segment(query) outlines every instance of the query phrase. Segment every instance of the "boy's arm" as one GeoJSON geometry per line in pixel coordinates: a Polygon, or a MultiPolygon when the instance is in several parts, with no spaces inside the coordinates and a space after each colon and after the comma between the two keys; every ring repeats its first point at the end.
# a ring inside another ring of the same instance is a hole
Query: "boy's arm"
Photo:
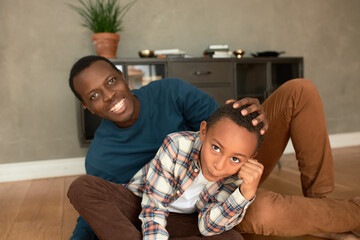
{"type": "Polygon", "coordinates": [[[175,197],[173,195],[175,183],[173,172],[175,161],[177,154],[177,148],[171,138],[166,137],[163,144],[157,153],[154,159],[149,163],[144,192],[142,196],[142,203],[141,201],[142,210],[139,217],[142,221],[143,239],[168,239],[169,235],[165,228],[166,224],[166,218],[168,215],[167,204],[175,197]]]}
{"type": "Polygon", "coordinates": [[[254,196],[250,201],[245,198],[241,193],[238,186],[237,188],[233,183],[229,184],[224,183],[224,185],[216,197],[218,202],[208,204],[200,211],[199,216],[198,226],[200,231],[202,235],[207,236],[215,235],[231,229],[235,226],[239,224],[245,215],[247,209],[256,197],[254,196]],[[221,200],[225,198],[224,202],[221,200]],[[229,192],[233,192],[230,195],[229,192]]]}
{"type": "Polygon", "coordinates": [[[200,232],[204,235],[214,235],[230,229],[241,222],[249,205],[251,204],[255,197],[255,195],[263,170],[263,165],[254,159],[248,159],[240,169],[236,177],[241,180],[230,182],[232,178],[229,178],[223,185],[215,197],[219,204],[210,204],[209,206],[205,206],[205,210],[200,212],[199,219],[199,226],[200,232]]]}

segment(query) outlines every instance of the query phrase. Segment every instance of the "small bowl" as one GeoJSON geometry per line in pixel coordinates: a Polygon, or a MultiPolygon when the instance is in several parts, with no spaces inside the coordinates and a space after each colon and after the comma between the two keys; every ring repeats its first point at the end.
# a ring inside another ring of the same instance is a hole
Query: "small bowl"
{"type": "Polygon", "coordinates": [[[233,51],[233,53],[236,57],[237,58],[242,58],[242,57],[245,53],[246,52],[240,49],[237,50],[233,51]]]}
{"type": "Polygon", "coordinates": [[[147,50],[142,50],[138,52],[139,56],[142,58],[149,58],[154,57],[154,52],[155,51],[151,50],[145,49],[147,50]]]}

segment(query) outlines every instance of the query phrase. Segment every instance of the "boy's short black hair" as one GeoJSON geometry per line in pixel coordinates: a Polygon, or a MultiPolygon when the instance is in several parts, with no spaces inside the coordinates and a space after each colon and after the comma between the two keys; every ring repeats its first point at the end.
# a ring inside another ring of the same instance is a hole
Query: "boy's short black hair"
{"type": "Polygon", "coordinates": [[[89,55],[81,58],[73,65],[70,72],[69,81],[69,85],[72,91],[79,100],[82,101],[82,99],[81,97],[75,89],[74,86],[74,77],[75,77],[85,69],[87,68],[93,63],[97,61],[104,61],[110,64],[115,70],[119,71],[115,65],[108,59],[104,57],[100,56],[93,55],[89,55]]]}
{"type": "Polygon", "coordinates": [[[261,130],[263,126],[262,122],[258,124],[255,126],[253,126],[252,121],[255,118],[260,114],[257,112],[250,113],[245,116],[241,115],[241,110],[246,108],[250,106],[251,105],[245,105],[239,108],[235,109],[233,107],[233,103],[231,103],[223,106],[219,108],[211,115],[207,121],[206,130],[210,128],[221,119],[225,117],[229,118],[230,119],[239,126],[246,128],[249,132],[253,133],[257,136],[258,142],[255,152],[257,152],[260,148],[263,141],[263,135],[260,134],[260,130],[261,130]]]}

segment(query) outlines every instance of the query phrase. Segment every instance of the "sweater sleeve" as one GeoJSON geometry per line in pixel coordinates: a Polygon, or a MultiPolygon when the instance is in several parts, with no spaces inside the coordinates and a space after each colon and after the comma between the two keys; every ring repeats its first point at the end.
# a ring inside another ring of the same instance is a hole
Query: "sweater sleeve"
{"type": "Polygon", "coordinates": [[[172,79],[173,83],[172,94],[176,96],[176,102],[183,112],[183,115],[186,123],[192,131],[198,131],[202,121],[207,120],[210,115],[218,108],[218,105],[214,99],[204,92],[198,88],[182,80],[178,79],[172,79]]]}

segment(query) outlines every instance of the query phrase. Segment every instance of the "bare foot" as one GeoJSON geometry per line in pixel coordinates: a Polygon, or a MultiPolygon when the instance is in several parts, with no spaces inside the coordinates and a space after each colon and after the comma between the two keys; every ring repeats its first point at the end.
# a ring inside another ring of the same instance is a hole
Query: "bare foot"
{"type": "Polygon", "coordinates": [[[360,240],[360,238],[349,232],[347,233],[327,233],[311,234],[311,236],[314,236],[324,238],[335,240],[360,240]]]}

